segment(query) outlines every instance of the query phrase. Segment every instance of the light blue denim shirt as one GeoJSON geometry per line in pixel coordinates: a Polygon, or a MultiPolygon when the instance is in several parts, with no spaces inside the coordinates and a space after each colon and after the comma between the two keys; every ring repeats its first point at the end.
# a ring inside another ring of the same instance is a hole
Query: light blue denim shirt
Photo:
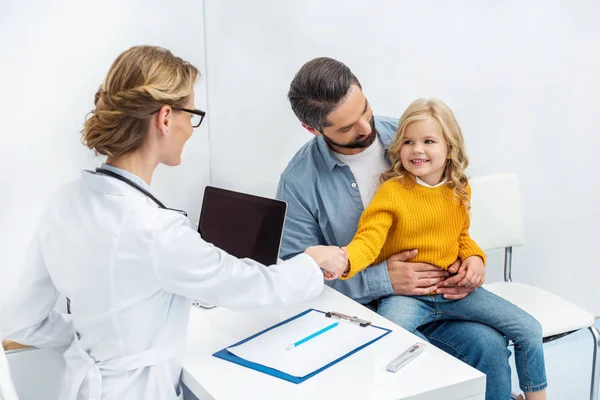
{"type": "MultiPolygon", "coordinates": [[[[297,152],[281,175],[277,192],[277,198],[287,202],[288,206],[280,257],[286,260],[304,251],[307,247],[315,245],[326,245],[345,246],[352,240],[357,229],[359,219],[364,209],[356,179],[348,166],[335,157],[322,137],[318,136],[310,140],[297,152]]],[[[385,261],[364,270],[349,280],[326,281],[330,286],[356,301],[364,304],[379,298],[394,295],[385,261]]],[[[375,126],[386,152],[394,139],[399,119],[384,117],[375,117],[375,126]]]]}

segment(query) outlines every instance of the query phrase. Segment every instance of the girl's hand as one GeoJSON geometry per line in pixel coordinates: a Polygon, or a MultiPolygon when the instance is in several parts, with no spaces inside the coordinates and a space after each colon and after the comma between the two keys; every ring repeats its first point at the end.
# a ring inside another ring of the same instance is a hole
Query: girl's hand
{"type": "Polygon", "coordinates": [[[485,268],[482,257],[476,256],[471,256],[464,260],[459,268],[458,274],[464,274],[464,278],[458,283],[458,286],[463,286],[473,288],[480,287],[484,283],[485,279],[485,268]]]}

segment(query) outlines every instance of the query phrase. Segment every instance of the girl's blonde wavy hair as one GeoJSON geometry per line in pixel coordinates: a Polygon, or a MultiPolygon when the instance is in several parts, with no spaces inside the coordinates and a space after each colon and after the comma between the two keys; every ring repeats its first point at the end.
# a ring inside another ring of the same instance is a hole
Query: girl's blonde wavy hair
{"type": "Polygon", "coordinates": [[[199,74],[198,69],[188,62],[176,57],[168,50],[153,46],[135,46],[120,54],[111,66],[105,79],[95,96],[94,108],[88,115],[82,131],[82,143],[97,153],[115,158],[138,149],[142,146],[146,138],[150,116],[164,105],[175,107],[184,107],[192,93],[199,74]]]}
{"type": "Polygon", "coordinates": [[[382,182],[392,179],[399,179],[405,184],[415,184],[415,176],[407,171],[402,164],[400,156],[400,150],[403,144],[407,126],[413,122],[433,117],[441,126],[444,138],[448,147],[448,159],[444,174],[455,196],[468,210],[469,206],[467,189],[468,181],[465,171],[469,163],[461,130],[451,109],[444,103],[437,99],[419,99],[413,102],[401,116],[395,139],[387,152],[391,163],[391,168],[380,176],[382,182]]]}

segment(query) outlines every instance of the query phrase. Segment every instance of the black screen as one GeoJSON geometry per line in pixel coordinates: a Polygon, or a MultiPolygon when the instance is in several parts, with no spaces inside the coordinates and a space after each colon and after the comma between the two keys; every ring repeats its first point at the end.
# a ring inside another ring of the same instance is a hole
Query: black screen
{"type": "Polygon", "coordinates": [[[277,262],[287,206],[285,202],[208,186],[205,190],[198,230],[204,240],[239,258],[250,258],[265,265],[271,265],[277,262]]]}

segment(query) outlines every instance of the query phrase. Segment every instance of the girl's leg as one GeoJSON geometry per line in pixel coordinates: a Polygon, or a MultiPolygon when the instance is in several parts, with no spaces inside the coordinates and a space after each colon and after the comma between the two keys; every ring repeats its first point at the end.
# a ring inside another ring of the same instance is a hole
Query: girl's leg
{"type": "Polygon", "coordinates": [[[533,392],[526,393],[526,395],[519,395],[516,400],[545,400],[547,399],[546,395],[546,391],[544,388],[544,390],[533,392]]]}
{"type": "Polygon", "coordinates": [[[417,328],[428,323],[433,321],[433,313],[432,308],[428,302],[429,296],[390,296],[379,300],[377,313],[428,342],[426,338],[421,332],[417,331],[417,328]]]}
{"type": "Polygon", "coordinates": [[[542,390],[534,392],[529,392],[525,393],[525,399],[528,400],[546,400],[547,398],[545,389],[542,390]]]}
{"type": "Polygon", "coordinates": [[[530,315],[523,310],[511,303],[482,288],[477,288],[473,293],[463,299],[454,301],[443,299],[442,295],[438,296],[433,306],[442,314],[444,319],[463,319],[483,323],[497,329],[514,343],[515,355],[515,361],[521,389],[527,394],[527,399],[539,399],[533,392],[539,392],[540,398],[544,399],[547,385],[543,349],[541,324],[530,315]]]}
{"type": "Polygon", "coordinates": [[[507,348],[508,340],[497,330],[485,324],[462,320],[454,320],[431,323],[419,329],[429,340],[435,346],[486,374],[486,400],[509,400],[511,393],[511,369],[508,361],[511,353],[507,348]]]}

